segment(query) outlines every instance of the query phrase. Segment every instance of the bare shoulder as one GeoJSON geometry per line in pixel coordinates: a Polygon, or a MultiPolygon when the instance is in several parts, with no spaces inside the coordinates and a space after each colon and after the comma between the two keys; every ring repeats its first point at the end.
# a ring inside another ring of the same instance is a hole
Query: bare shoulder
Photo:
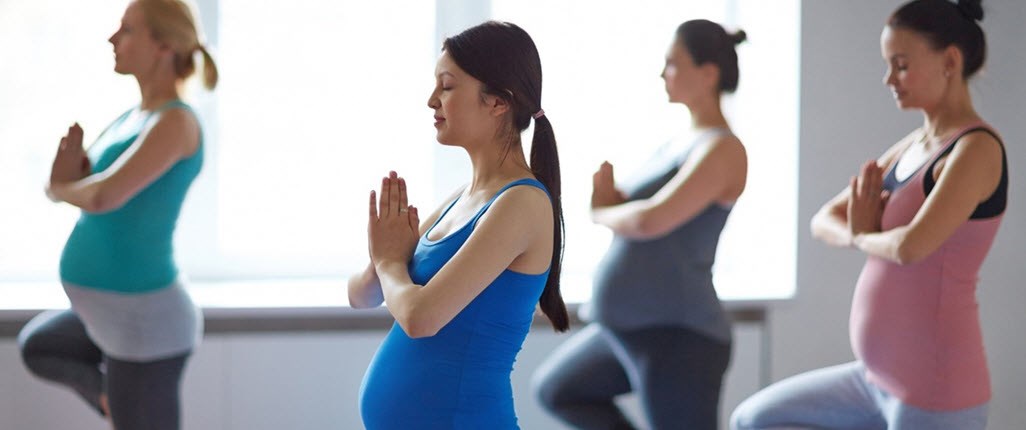
{"type": "Polygon", "coordinates": [[[747,152],[742,142],[737,136],[732,133],[723,133],[705,142],[700,148],[695,148],[694,159],[702,164],[712,164],[727,168],[735,168],[740,165],[747,163],[747,152]]]}
{"type": "Polygon", "coordinates": [[[547,192],[535,186],[525,185],[520,185],[508,189],[497,197],[487,212],[482,216],[482,221],[491,218],[500,218],[503,222],[526,226],[551,224],[552,218],[552,203],[547,192]]]}
{"type": "Polygon", "coordinates": [[[536,186],[528,185],[520,185],[509,188],[499,196],[493,204],[493,208],[496,206],[514,208],[520,207],[520,212],[535,212],[540,209],[549,209],[551,212],[551,201],[548,193],[544,190],[536,186]]]}
{"type": "Polygon", "coordinates": [[[979,164],[979,168],[990,169],[999,169],[1002,158],[1003,149],[998,139],[992,133],[982,130],[978,130],[969,133],[961,137],[955,145],[950,157],[954,163],[957,160],[963,163],[967,162],[975,164],[979,164]]]}
{"type": "Polygon", "coordinates": [[[198,148],[200,139],[200,127],[197,117],[190,111],[183,108],[171,108],[159,113],[154,119],[146,134],[146,140],[159,140],[164,145],[171,145],[181,149],[183,154],[192,154],[198,148]]]}

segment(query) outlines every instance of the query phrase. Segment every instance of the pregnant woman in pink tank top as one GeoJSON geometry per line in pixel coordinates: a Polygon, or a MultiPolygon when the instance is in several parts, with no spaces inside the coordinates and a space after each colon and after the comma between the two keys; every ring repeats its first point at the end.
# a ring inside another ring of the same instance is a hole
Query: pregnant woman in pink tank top
{"type": "Polygon", "coordinates": [[[866,162],[844,191],[827,203],[812,219],[813,236],[831,245],[853,247],[867,254],[867,260],[856,285],[850,320],[851,345],[857,361],[795,376],[768,387],[739,405],[731,421],[734,429],[790,428],[843,429],[985,429],[991,388],[975,296],[978,272],[992,244],[1005,211],[1007,195],[1007,160],[999,136],[974,110],[967,82],[981,67],[986,53],[984,35],[978,23],[983,16],[980,0],[914,0],[892,14],[881,36],[881,50],[888,67],[884,80],[900,108],[922,111],[925,123],[877,159],[866,162]]]}

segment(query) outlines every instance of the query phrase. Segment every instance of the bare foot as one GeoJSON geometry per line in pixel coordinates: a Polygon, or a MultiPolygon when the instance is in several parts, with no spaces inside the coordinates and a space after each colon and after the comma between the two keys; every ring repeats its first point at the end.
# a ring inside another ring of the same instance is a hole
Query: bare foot
{"type": "Polygon", "coordinates": [[[107,420],[111,425],[111,429],[115,430],[113,425],[111,416],[110,411],[108,396],[105,394],[101,394],[99,398],[99,405],[107,420]]]}

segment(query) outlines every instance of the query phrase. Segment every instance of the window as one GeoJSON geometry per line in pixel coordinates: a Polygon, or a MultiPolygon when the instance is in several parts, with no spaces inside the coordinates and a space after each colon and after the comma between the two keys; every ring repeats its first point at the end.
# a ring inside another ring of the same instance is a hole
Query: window
{"type": "Polygon", "coordinates": [[[583,301],[590,297],[590,275],[611,237],[607,229],[590,224],[588,213],[592,173],[604,159],[613,163],[618,177],[625,177],[660,145],[690,126],[686,107],[668,104],[660,75],[666,54],[678,25],[690,19],[704,18],[747,31],[750,39],[738,47],[740,73],[739,90],[727,99],[724,108],[736,134],[745,142],[750,161],[747,190],[734,209],[721,238],[714,275],[719,295],[725,299],[766,299],[791,297],[795,289],[797,192],[798,32],[780,29],[798,29],[798,1],[765,2],[754,0],[720,1],[653,1],[637,7],[627,7],[625,2],[514,0],[493,0],[494,17],[516,23],[531,34],[539,48],[544,74],[543,104],[552,121],[560,146],[563,178],[566,231],[564,290],[568,300],[583,301]]]}
{"type": "MultiPolygon", "coordinates": [[[[223,79],[214,93],[190,93],[205,122],[207,164],[187,201],[178,232],[178,260],[194,282],[252,279],[324,279],[341,289],[343,277],[366,264],[365,218],[367,194],[390,168],[409,178],[411,202],[428,211],[465,179],[470,165],[460,150],[435,143],[431,112],[426,106],[441,38],[490,17],[515,22],[531,33],[539,47],[545,74],[544,108],[552,120],[560,146],[567,230],[563,291],[569,301],[585,301],[590,293],[590,275],[611,236],[589,222],[587,211],[591,173],[603,159],[614,163],[621,177],[645,159],[655,147],[688,126],[687,110],[667,103],[659,73],[676,25],[698,16],[745,29],[751,39],[739,48],[741,73],[739,93],[727,99],[726,111],[750,155],[749,185],[724,233],[715,274],[722,298],[779,298],[793,295],[796,246],[798,43],[798,26],[798,1],[762,2],[754,0],[694,1],[614,2],[499,0],[477,2],[404,0],[374,2],[309,0],[256,4],[242,0],[198,0],[198,7],[223,79]]],[[[29,61],[0,63],[0,182],[6,202],[0,216],[0,282],[55,282],[60,251],[78,213],[72,207],[48,203],[41,191],[56,144],[71,120],[83,123],[88,141],[139,97],[133,79],[112,74],[109,35],[115,30],[126,2],[62,2],[60,7],[27,0],[0,3],[0,55],[29,61]]]]}

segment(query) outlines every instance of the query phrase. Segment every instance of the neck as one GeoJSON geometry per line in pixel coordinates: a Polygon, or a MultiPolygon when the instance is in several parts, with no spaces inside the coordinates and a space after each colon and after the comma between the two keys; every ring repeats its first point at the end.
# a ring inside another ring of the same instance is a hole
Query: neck
{"type": "Polygon", "coordinates": [[[156,109],[170,101],[175,100],[180,98],[179,81],[173,78],[162,78],[148,79],[136,76],[140,91],[141,97],[140,109],[145,110],[151,110],[156,109]]]}
{"type": "Polygon", "coordinates": [[[923,130],[925,139],[939,143],[940,139],[954,132],[972,122],[979,121],[980,118],[973,108],[970,94],[965,84],[963,80],[959,84],[955,84],[935,107],[923,110],[924,118],[923,130]]]}
{"type": "Polygon", "coordinates": [[[508,143],[500,138],[468,150],[473,170],[471,182],[467,190],[468,194],[481,190],[489,190],[515,179],[532,176],[522,146],[518,144],[513,145],[507,149],[508,143]]]}
{"type": "Polygon", "coordinates": [[[711,96],[698,100],[687,106],[691,114],[692,128],[698,130],[712,128],[730,128],[721,110],[719,93],[711,96]]]}

